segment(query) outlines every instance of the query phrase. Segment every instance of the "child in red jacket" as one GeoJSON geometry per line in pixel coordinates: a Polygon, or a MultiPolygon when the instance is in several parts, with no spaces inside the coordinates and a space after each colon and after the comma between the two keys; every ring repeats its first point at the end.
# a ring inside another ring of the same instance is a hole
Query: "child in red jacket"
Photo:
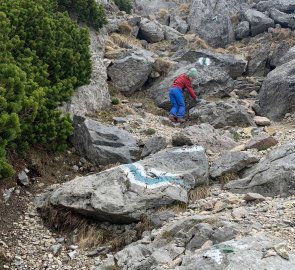
{"type": "Polygon", "coordinates": [[[179,75],[174,81],[173,85],[172,86],[169,90],[169,94],[170,100],[172,107],[169,114],[169,119],[173,122],[181,122],[179,123],[185,122],[185,104],[183,92],[186,89],[191,97],[199,103],[203,101],[202,100],[197,98],[192,86],[192,80],[197,77],[197,72],[196,68],[191,68],[187,73],[179,75]]]}

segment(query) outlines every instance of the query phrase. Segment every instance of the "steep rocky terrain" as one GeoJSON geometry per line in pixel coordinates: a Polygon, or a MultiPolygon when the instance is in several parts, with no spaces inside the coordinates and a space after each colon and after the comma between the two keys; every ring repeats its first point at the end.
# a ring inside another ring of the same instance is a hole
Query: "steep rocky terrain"
{"type": "Polygon", "coordinates": [[[70,139],[72,147],[64,154],[45,153],[36,149],[23,160],[13,160],[19,173],[16,179],[2,183],[0,238],[0,267],[4,269],[90,269],[94,270],[141,269],[295,269],[295,49],[295,3],[291,0],[259,1],[236,0],[148,1],[134,0],[132,15],[119,11],[112,1],[102,1],[108,12],[108,25],[98,33],[91,29],[92,73],[91,83],[78,88],[70,101],[61,108],[72,115],[75,132],[70,139]],[[173,79],[190,67],[197,67],[198,77],[193,83],[197,93],[206,100],[206,104],[197,105],[187,97],[188,111],[186,124],[172,124],[167,117],[169,102],[167,91],[173,79]]]}

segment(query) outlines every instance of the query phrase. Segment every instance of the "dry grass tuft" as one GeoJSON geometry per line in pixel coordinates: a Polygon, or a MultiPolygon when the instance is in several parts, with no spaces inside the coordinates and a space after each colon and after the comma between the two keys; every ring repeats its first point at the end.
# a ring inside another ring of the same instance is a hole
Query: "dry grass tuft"
{"type": "Polygon", "coordinates": [[[240,14],[238,13],[235,14],[230,17],[231,22],[233,25],[237,25],[239,22],[239,20],[240,14]]]}
{"type": "Polygon", "coordinates": [[[207,185],[204,185],[197,187],[189,191],[188,195],[189,199],[189,201],[194,202],[198,200],[203,199],[209,196],[209,187],[207,185]]]}
{"type": "Polygon", "coordinates": [[[172,232],[170,231],[164,231],[163,233],[162,231],[161,238],[167,240],[168,242],[172,241],[172,240],[174,236],[172,232]]]}
{"type": "Polygon", "coordinates": [[[119,32],[122,34],[127,35],[131,35],[133,29],[132,28],[127,21],[123,21],[118,24],[119,32]]]}
{"type": "Polygon", "coordinates": [[[173,66],[173,62],[171,62],[168,58],[164,58],[160,57],[156,59],[154,65],[153,64],[153,69],[158,72],[158,73],[162,75],[166,74],[170,71],[173,66]]]}
{"type": "Polygon", "coordinates": [[[169,15],[169,11],[166,9],[161,9],[160,8],[159,13],[160,18],[164,19],[165,17],[169,15]]]}
{"type": "Polygon", "coordinates": [[[273,38],[273,42],[281,42],[279,41],[284,40],[288,42],[290,46],[294,46],[295,44],[295,32],[290,29],[286,28],[275,28],[274,30],[273,28],[272,34],[273,38]]]}
{"type": "Polygon", "coordinates": [[[198,48],[203,49],[209,49],[210,47],[207,43],[207,42],[200,38],[201,37],[195,36],[195,38],[190,42],[188,46],[189,46],[190,49],[194,49],[198,48]]]}
{"type": "Polygon", "coordinates": [[[222,176],[217,179],[221,182],[220,183],[222,188],[229,182],[234,180],[238,178],[238,177],[235,173],[231,172],[229,172],[222,175],[222,176]]]}
{"type": "Polygon", "coordinates": [[[172,41],[164,40],[162,41],[148,44],[148,50],[152,51],[153,52],[161,51],[165,50],[163,51],[168,51],[170,50],[171,42],[172,41]]]}
{"type": "Polygon", "coordinates": [[[134,37],[130,35],[126,35],[117,33],[112,33],[110,36],[110,38],[113,43],[121,48],[129,48],[129,45],[133,45],[142,48],[142,45],[139,40],[134,37]]]}
{"type": "Polygon", "coordinates": [[[187,209],[187,204],[185,203],[177,203],[179,204],[170,205],[161,207],[159,210],[160,212],[167,211],[171,211],[178,214],[181,213],[185,212],[187,209]]]}
{"type": "Polygon", "coordinates": [[[181,14],[188,14],[190,10],[190,8],[189,4],[184,3],[179,6],[179,10],[181,14]]]}

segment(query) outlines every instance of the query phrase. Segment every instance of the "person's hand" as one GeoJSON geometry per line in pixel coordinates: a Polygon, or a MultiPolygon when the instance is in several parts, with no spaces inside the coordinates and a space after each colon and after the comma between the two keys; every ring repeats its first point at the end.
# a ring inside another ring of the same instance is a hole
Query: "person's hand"
{"type": "Polygon", "coordinates": [[[200,98],[196,98],[195,100],[197,104],[204,104],[207,102],[205,100],[200,98]]]}

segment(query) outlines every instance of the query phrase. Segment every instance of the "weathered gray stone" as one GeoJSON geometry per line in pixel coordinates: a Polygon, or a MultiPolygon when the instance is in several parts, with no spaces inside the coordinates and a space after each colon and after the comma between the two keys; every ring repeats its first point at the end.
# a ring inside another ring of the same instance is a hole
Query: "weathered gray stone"
{"type": "Polygon", "coordinates": [[[278,10],[274,8],[271,8],[270,11],[270,16],[275,22],[276,23],[280,24],[283,27],[288,27],[294,29],[295,29],[295,14],[287,14],[278,10]]]}
{"type": "Polygon", "coordinates": [[[175,14],[172,14],[170,17],[170,22],[169,26],[173,28],[182,34],[186,34],[186,33],[188,29],[188,25],[186,21],[184,20],[179,16],[175,14]]]}
{"type": "Polygon", "coordinates": [[[270,235],[256,234],[254,235],[245,237],[239,240],[233,240],[225,242],[221,245],[215,245],[208,249],[202,250],[198,250],[194,253],[183,256],[182,265],[173,269],[178,270],[196,270],[197,265],[198,269],[207,270],[225,270],[248,269],[273,269],[288,270],[292,269],[295,263],[295,254],[290,254],[289,260],[285,260],[277,256],[272,256],[265,258],[263,258],[264,251],[273,247],[273,246],[282,240],[274,238],[270,235]]]}
{"type": "Polygon", "coordinates": [[[113,64],[108,67],[108,75],[116,88],[121,91],[124,95],[128,96],[132,95],[135,91],[139,90],[147,80],[152,70],[152,65],[153,67],[154,60],[151,53],[145,50],[141,49],[142,50],[137,50],[129,52],[128,55],[114,61],[113,64]]]}
{"type": "Polygon", "coordinates": [[[167,142],[165,137],[159,136],[154,136],[151,138],[145,143],[143,151],[141,155],[141,157],[145,157],[151,154],[153,154],[167,147],[167,142]]]}
{"type": "Polygon", "coordinates": [[[278,66],[281,65],[282,65],[293,60],[295,60],[295,46],[293,47],[291,47],[286,53],[279,61],[278,66]]]}
{"type": "Polygon", "coordinates": [[[225,151],[227,152],[223,152],[219,158],[212,162],[209,173],[212,178],[216,178],[221,176],[227,173],[237,173],[259,161],[259,159],[253,155],[247,152],[231,152],[225,151]]]}
{"type": "MultiPolygon", "coordinates": [[[[183,61],[173,68],[163,80],[160,80],[147,90],[149,94],[154,100],[156,105],[169,111],[171,105],[169,99],[168,90],[177,76],[185,72],[192,67],[196,67],[198,71],[198,78],[193,81],[193,86],[198,95],[202,95],[204,97],[212,96],[213,97],[223,97],[228,96],[233,89],[233,81],[230,77],[226,72],[226,71],[218,67],[201,65],[198,63],[189,65],[183,61]]],[[[187,95],[187,107],[190,108],[195,105],[194,101],[187,95]]]]}
{"type": "Polygon", "coordinates": [[[82,156],[87,157],[92,162],[99,165],[115,164],[119,162],[124,163],[129,163],[137,159],[140,155],[140,151],[135,140],[131,134],[114,126],[103,124],[97,121],[82,117],[74,116],[74,133],[71,139],[74,146],[82,156]]]}
{"type": "Polygon", "coordinates": [[[248,142],[246,143],[245,148],[246,149],[252,149],[254,148],[260,151],[261,150],[265,150],[269,148],[278,144],[278,142],[274,137],[267,135],[260,135],[253,138],[248,142]]]}
{"type": "Polygon", "coordinates": [[[220,130],[215,129],[209,124],[205,124],[191,126],[186,128],[181,132],[176,134],[172,137],[172,144],[175,146],[189,145],[198,144],[204,147],[206,150],[209,149],[214,152],[218,152],[222,150],[227,150],[231,149],[237,145],[237,143],[224,133],[220,130]]]}
{"type": "Polygon", "coordinates": [[[244,14],[244,15],[246,19],[250,24],[250,29],[252,37],[253,36],[255,36],[268,30],[269,27],[274,27],[274,21],[263,13],[253,9],[248,9],[244,14]]]}
{"type": "Polygon", "coordinates": [[[210,66],[219,67],[226,70],[231,77],[234,78],[241,76],[246,70],[247,62],[243,56],[239,55],[217,53],[211,50],[199,49],[193,49],[195,50],[189,49],[191,50],[181,50],[175,55],[173,60],[180,62],[181,61],[186,61],[190,63],[200,63],[203,59],[207,60],[210,66]]]}
{"type": "Polygon", "coordinates": [[[118,223],[127,223],[140,220],[141,216],[165,206],[175,203],[187,203],[188,197],[187,193],[190,189],[199,185],[208,184],[208,160],[202,147],[193,146],[186,148],[174,148],[161,151],[150,157],[137,163],[127,164],[123,165],[95,174],[84,177],[79,177],[60,186],[42,195],[36,202],[38,207],[43,207],[49,204],[56,207],[61,207],[95,219],[118,223]]]}
{"type": "Polygon", "coordinates": [[[208,123],[212,125],[212,126],[216,128],[220,128],[228,126],[238,126],[242,127],[251,126],[255,126],[255,123],[251,116],[247,113],[246,109],[240,105],[236,99],[232,98],[225,101],[213,102],[204,105],[200,105],[193,108],[189,111],[190,119],[198,124],[204,123],[208,123]]]}
{"type": "Polygon", "coordinates": [[[232,25],[230,18],[230,13],[229,6],[225,0],[196,0],[191,3],[190,12],[187,20],[190,27],[190,31],[197,33],[201,38],[208,42],[208,44],[214,47],[223,47],[231,43],[234,39],[234,33],[232,25]]]}
{"type": "Polygon", "coordinates": [[[90,30],[90,45],[92,68],[92,72],[90,81],[89,85],[79,86],[74,92],[69,102],[63,105],[61,109],[65,112],[70,114],[71,116],[76,115],[84,116],[90,113],[94,113],[109,106],[110,104],[110,97],[108,89],[106,68],[103,62],[104,45],[105,37],[103,34],[99,34],[95,31],[90,30]]]}
{"type": "Polygon", "coordinates": [[[31,183],[30,182],[29,178],[25,171],[21,171],[18,175],[18,179],[21,184],[25,186],[27,186],[31,183]]]}
{"type": "Polygon", "coordinates": [[[240,40],[249,36],[250,34],[250,25],[248,21],[243,21],[241,22],[236,26],[235,31],[235,36],[237,40],[240,40]]]}
{"type": "Polygon", "coordinates": [[[271,121],[266,117],[256,116],[254,118],[255,123],[259,126],[269,126],[271,125],[271,121]]]}
{"type": "Polygon", "coordinates": [[[281,58],[287,53],[290,47],[288,43],[288,42],[283,40],[283,41],[278,44],[272,54],[270,60],[270,66],[271,68],[275,68],[278,64],[279,63],[281,58]]]}
{"type": "Polygon", "coordinates": [[[295,5],[294,0],[266,0],[264,1],[259,1],[259,2],[256,7],[257,9],[258,10],[264,12],[264,11],[268,11],[272,8],[274,8],[280,11],[284,12],[291,13],[295,11],[295,5]]]}
{"type": "Polygon", "coordinates": [[[265,197],[257,193],[253,193],[249,192],[251,193],[247,193],[244,197],[243,199],[248,202],[257,201],[265,201],[265,197]]]}
{"type": "Polygon", "coordinates": [[[279,66],[268,74],[267,78],[265,80],[259,93],[259,100],[260,114],[269,118],[272,120],[279,120],[283,118],[286,113],[291,113],[295,112],[295,59],[279,66]]]}
{"type": "Polygon", "coordinates": [[[295,141],[292,141],[279,147],[272,151],[256,165],[244,172],[241,179],[230,182],[224,186],[232,192],[245,193],[252,192],[261,194],[265,196],[289,196],[295,194],[295,170],[294,166],[295,158],[295,141]]]}
{"type": "Polygon", "coordinates": [[[156,21],[151,21],[147,19],[143,19],[140,24],[140,27],[138,35],[139,38],[148,41],[149,43],[153,43],[158,42],[164,39],[164,32],[162,26],[156,21]]]}
{"type": "Polygon", "coordinates": [[[166,210],[168,211],[160,211],[150,214],[148,218],[149,218],[149,222],[150,222],[152,226],[159,227],[160,227],[166,222],[170,219],[174,217],[175,217],[176,214],[172,211],[166,210]]]}
{"type": "Polygon", "coordinates": [[[267,61],[270,53],[270,49],[271,45],[269,42],[264,42],[259,45],[255,51],[251,56],[248,64],[247,73],[250,76],[257,76],[261,77],[265,76],[267,72],[266,67],[267,61]]]}

